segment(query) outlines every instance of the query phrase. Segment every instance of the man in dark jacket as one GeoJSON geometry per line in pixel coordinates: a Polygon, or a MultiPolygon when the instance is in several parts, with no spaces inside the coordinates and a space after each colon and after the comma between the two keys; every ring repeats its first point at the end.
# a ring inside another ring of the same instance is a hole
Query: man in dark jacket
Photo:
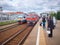
{"type": "Polygon", "coordinates": [[[53,32],[54,26],[53,20],[51,16],[49,16],[48,21],[48,28],[50,28],[50,34],[48,34],[48,37],[52,37],[53,36],[53,32]]]}

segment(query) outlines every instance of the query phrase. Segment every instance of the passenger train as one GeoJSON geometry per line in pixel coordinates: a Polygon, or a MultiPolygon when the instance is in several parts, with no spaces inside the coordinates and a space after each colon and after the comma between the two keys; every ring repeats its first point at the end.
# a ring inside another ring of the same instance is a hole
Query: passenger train
{"type": "Polygon", "coordinates": [[[18,18],[18,24],[20,24],[27,23],[26,16],[27,15],[19,15],[18,18]]]}
{"type": "Polygon", "coordinates": [[[27,23],[29,25],[33,25],[39,20],[39,16],[36,14],[28,14],[26,15],[20,15],[18,19],[18,23],[20,24],[27,23]]]}
{"type": "Polygon", "coordinates": [[[28,26],[29,25],[33,25],[39,20],[39,16],[35,14],[29,14],[26,18],[28,26]]]}

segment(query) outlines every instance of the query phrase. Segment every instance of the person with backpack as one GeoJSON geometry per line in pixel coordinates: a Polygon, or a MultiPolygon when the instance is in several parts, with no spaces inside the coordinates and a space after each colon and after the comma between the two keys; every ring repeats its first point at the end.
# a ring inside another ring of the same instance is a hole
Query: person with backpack
{"type": "Polygon", "coordinates": [[[42,21],[43,29],[47,27],[45,27],[46,23],[46,19],[44,15],[42,18],[42,21]]]}

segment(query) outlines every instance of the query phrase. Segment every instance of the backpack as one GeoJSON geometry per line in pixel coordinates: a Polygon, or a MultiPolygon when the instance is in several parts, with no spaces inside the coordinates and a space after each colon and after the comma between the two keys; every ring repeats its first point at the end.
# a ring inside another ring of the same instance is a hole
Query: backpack
{"type": "Polygon", "coordinates": [[[42,22],[46,22],[45,18],[42,18],[42,22]]]}

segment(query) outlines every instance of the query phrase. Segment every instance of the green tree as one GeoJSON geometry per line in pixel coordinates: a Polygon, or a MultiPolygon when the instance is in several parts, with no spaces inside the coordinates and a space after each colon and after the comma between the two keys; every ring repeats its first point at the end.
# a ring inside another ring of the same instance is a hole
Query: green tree
{"type": "Polygon", "coordinates": [[[56,16],[59,21],[60,19],[60,11],[58,11],[57,14],[57,16],[56,16]]]}
{"type": "Polygon", "coordinates": [[[54,15],[56,18],[57,13],[53,12],[52,12],[49,14],[53,17],[54,15]]]}

